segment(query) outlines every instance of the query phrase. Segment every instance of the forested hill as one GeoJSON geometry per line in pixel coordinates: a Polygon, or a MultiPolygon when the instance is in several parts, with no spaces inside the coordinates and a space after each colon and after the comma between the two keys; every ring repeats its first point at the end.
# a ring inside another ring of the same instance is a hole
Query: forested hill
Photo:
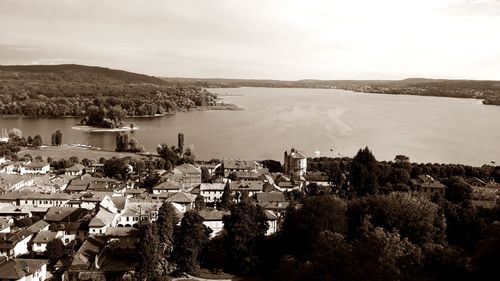
{"type": "Polygon", "coordinates": [[[99,113],[99,119],[114,119],[116,116],[106,116],[113,112],[125,116],[149,116],[188,110],[196,106],[203,106],[213,103],[215,96],[199,86],[187,83],[170,83],[155,77],[124,71],[92,66],[74,65],[28,65],[24,66],[0,66],[0,115],[20,115],[32,117],[41,117],[88,116],[90,111],[99,113]]]}
{"type": "Polygon", "coordinates": [[[349,90],[357,92],[392,94],[397,94],[467,98],[472,98],[483,99],[485,104],[491,104],[500,105],[500,81],[476,80],[460,80],[440,79],[412,78],[400,80],[313,80],[315,79],[293,81],[273,80],[245,79],[206,79],[172,78],[162,78],[166,81],[175,83],[196,84],[205,87],[251,87],[304,88],[335,88],[349,90]]]}
{"type": "Polygon", "coordinates": [[[36,80],[56,80],[70,82],[85,82],[92,83],[96,82],[135,83],[144,83],[164,85],[165,81],[156,77],[124,71],[95,66],[90,66],[71,64],[63,64],[59,65],[22,65],[0,66],[1,78],[14,78],[36,80]]]}

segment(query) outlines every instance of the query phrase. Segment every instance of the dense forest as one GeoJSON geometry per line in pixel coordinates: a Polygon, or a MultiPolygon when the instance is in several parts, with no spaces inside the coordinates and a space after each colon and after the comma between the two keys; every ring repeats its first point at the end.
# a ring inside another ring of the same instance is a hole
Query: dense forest
{"type": "Polygon", "coordinates": [[[260,87],[283,88],[335,88],[348,90],[359,92],[404,95],[412,95],[433,96],[482,99],[484,104],[500,105],[500,81],[464,80],[431,79],[413,78],[401,80],[303,80],[293,81],[271,80],[233,79],[207,79],[173,78],[163,78],[164,80],[172,83],[189,84],[194,84],[205,87],[220,87],[224,88],[235,87],[260,87]]]}
{"type": "Polygon", "coordinates": [[[122,116],[149,116],[187,110],[197,106],[209,105],[215,100],[215,96],[199,86],[169,83],[155,77],[104,68],[75,65],[61,65],[47,66],[40,65],[36,66],[0,66],[0,115],[21,115],[29,117],[60,117],[71,116],[86,117],[98,125],[109,127],[115,127],[118,120],[122,116]]]}

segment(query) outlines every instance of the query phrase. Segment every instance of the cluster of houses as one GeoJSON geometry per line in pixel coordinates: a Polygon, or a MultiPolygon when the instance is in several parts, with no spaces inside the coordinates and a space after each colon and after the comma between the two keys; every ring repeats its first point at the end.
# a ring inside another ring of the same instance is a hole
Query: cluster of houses
{"type": "MultiPolygon", "coordinates": [[[[161,175],[160,181],[149,191],[138,187],[135,180],[122,181],[99,176],[103,166],[99,164],[88,167],[78,164],[66,169],[63,174],[53,174],[48,163],[24,161],[14,162],[0,159],[0,280],[44,280],[59,269],[67,280],[104,280],[106,276],[121,275],[135,268],[136,246],[140,236],[139,226],[153,222],[157,219],[159,209],[164,202],[171,202],[179,218],[186,212],[194,208],[197,200],[203,199],[204,205],[199,212],[204,219],[204,224],[212,229],[212,237],[219,235],[223,229],[223,216],[230,212],[215,209],[221,198],[227,183],[235,203],[248,196],[265,210],[269,226],[268,236],[276,232],[283,213],[289,204],[284,192],[302,189],[306,184],[306,174],[307,160],[305,155],[295,150],[285,153],[286,164],[284,173],[271,173],[258,162],[250,160],[225,160],[219,163],[182,164],[161,175]],[[65,245],[79,245],[72,259],[65,257],[49,265],[46,246],[57,238],[65,245]],[[210,183],[202,182],[202,169],[209,173],[210,183]]],[[[320,185],[328,179],[314,177],[320,185]]]]}
{"type": "MultiPolygon", "coordinates": [[[[204,224],[212,229],[212,238],[223,232],[223,216],[228,215],[229,211],[217,210],[216,206],[220,203],[227,185],[235,202],[248,198],[264,209],[269,225],[267,234],[271,235],[278,230],[282,216],[290,203],[286,196],[287,192],[304,189],[309,184],[329,186],[329,177],[323,173],[307,171],[307,158],[304,153],[292,149],[284,153],[283,173],[272,173],[259,162],[250,160],[225,160],[215,163],[183,164],[161,174],[159,182],[149,190],[139,188],[134,180],[122,181],[98,176],[102,170],[102,164],[95,164],[89,167],[78,164],[68,168],[60,175],[52,174],[49,164],[34,162],[11,162],[0,160],[0,280],[45,280],[54,272],[62,273],[65,280],[105,280],[111,276],[122,276],[135,268],[137,261],[136,245],[141,235],[139,229],[141,225],[156,221],[159,209],[165,201],[172,204],[179,218],[186,212],[196,207],[204,220],[204,224]],[[57,238],[65,245],[80,245],[72,257],[65,256],[48,267],[49,262],[46,258],[47,245],[57,238]],[[211,181],[202,183],[202,173],[207,173],[211,181]],[[202,198],[203,207],[195,206],[202,198]]],[[[412,181],[412,189],[429,197],[444,193],[446,186],[428,176],[420,176],[412,181]]],[[[498,186],[492,186],[477,179],[470,179],[470,184],[478,201],[497,201],[498,186]]]]}

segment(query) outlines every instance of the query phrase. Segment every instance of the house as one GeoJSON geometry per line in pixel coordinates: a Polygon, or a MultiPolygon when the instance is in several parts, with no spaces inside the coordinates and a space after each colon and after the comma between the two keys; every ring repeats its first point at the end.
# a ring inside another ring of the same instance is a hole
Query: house
{"type": "Polygon", "coordinates": [[[194,208],[194,203],[196,199],[197,195],[183,192],[178,192],[167,198],[165,201],[173,204],[180,205],[176,208],[179,210],[183,213],[194,208]]]}
{"type": "Polygon", "coordinates": [[[164,192],[175,193],[180,192],[184,187],[183,183],[181,181],[168,178],[166,180],[153,187],[153,194],[159,194],[164,192]]]}
{"type": "Polygon", "coordinates": [[[0,261],[0,280],[7,280],[30,281],[42,281],[47,279],[47,268],[48,260],[40,259],[8,259],[4,258],[4,259],[0,261]]]}
{"type": "Polygon", "coordinates": [[[239,171],[233,172],[238,180],[251,181],[260,181],[264,178],[261,176],[269,173],[269,172],[267,168],[261,168],[263,169],[259,169],[256,171],[239,171]]]}
{"type": "Polygon", "coordinates": [[[49,226],[50,226],[47,222],[43,220],[40,220],[29,226],[27,228],[25,228],[33,234],[36,234],[41,231],[45,230],[49,230],[49,226]]]}
{"type": "Polygon", "coordinates": [[[11,232],[11,228],[12,222],[9,220],[5,218],[0,218],[0,233],[9,233],[11,232]]]}
{"type": "Polygon", "coordinates": [[[283,168],[284,170],[284,174],[292,177],[297,179],[305,175],[307,171],[307,158],[305,154],[293,148],[290,149],[292,150],[284,152],[284,164],[283,168]]]}
{"type": "Polygon", "coordinates": [[[266,235],[272,235],[276,233],[278,228],[278,217],[275,212],[274,212],[270,210],[265,210],[266,218],[267,218],[268,228],[266,235]]]}
{"type": "Polygon", "coordinates": [[[225,183],[202,183],[200,186],[200,194],[204,199],[205,202],[210,203],[214,203],[220,200],[224,191],[225,185],[225,183]]]}
{"type": "Polygon", "coordinates": [[[45,230],[44,231],[40,231],[35,237],[32,242],[32,251],[39,254],[44,253],[46,250],[47,244],[51,241],[57,238],[61,238],[58,236],[58,232],[45,230]]]}
{"type": "Polygon", "coordinates": [[[50,170],[50,166],[48,163],[42,162],[32,162],[28,164],[23,166],[21,169],[20,173],[21,175],[28,174],[39,174],[37,175],[47,174],[50,170]]]}
{"type": "Polygon", "coordinates": [[[20,203],[19,199],[27,194],[33,193],[30,191],[10,191],[2,194],[0,194],[0,208],[3,207],[13,205],[20,205],[20,203]]]}
{"type": "Polygon", "coordinates": [[[83,219],[77,222],[60,222],[53,225],[53,230],[57,232],[62,242],[66,245],[73,241],[77,241],[82,242],[88,237],[89,233],[89,227],[90,219],[83,219]]]}
{"type": "Polygon", "coordinates": [[[204,218],[203,224],[211,229],[212,229],[211,235],[211,239],[212,238],[222,233],[223,229],[223,216],[225,215],[229,215],[230,213],[226,211],[210,210],[201,210],[200,212],[199,210],[199,215],[204,218]]]}
{"type": "Polygon", "coordinates": [[[230,185],[231,192],[236,202],[239,202],[242,196],[246,196],[251,197],[255,194],[263,191],[263,183],[261,182],[257,182],[253,181],[249,182],[239,181],[241,182],[234,181],[236,182],[231,182],[230,185]]]}
{"type": "Polygon", "coordinates": [[[257,203],[259,205],[265,209],[270,210],[276,213],[278,216],[285,211],[289,204],[285,197],[285,194],[281,192],[261,192],[263,193],[258,193],[254,195],[255,200],[257,203]]]}
{"type": "Polygon", "coordinates": [[[0,256],[9,257],[15,257],[29,253],[28,245],[30,240],[33,238],[33,233],[27,229],[23,229],[13,233],[3,234],[0,235],[0,256]]]}
{"type": "Polygon", "coordinates": [[[84,165],[80,164],[76,164],[70,167],[65,169],[65,175],[78,176],[82,175],[84,173],[85,167],[84,165]]]}
{"type": "Polygon", "coordinates": [[[183,181],[182,182],[182,183],[188,186],[193,186],[201,184],[201,169],[191,164],[186,163],[176,167],[172,170],[172,178],[183,181]]]}
{"type": "Polygon", "coordinates": [[[71,217],[73,217],[73,220],[76,220],[74,213],[76,214],[79,209],[80,208],[64,207],[51,207],[47,212],[44,218],[44,220],[50,223],[54,222],[69,221],[71,220],[71,217]]]}
{"type": "Polygon", "coordinates": [[[35,192],[24,195],[19,200],[21,205],[30,205],[36,207],[42,207],[46,208],[63,206],[67,204],[71,198],[70,194],[60,193],[44,193],[35,192]]]}
{"type": "Polygon", "coordinates": [[[207,169],[209,177],[213,177],[213,176],[217,175],[217,171],[222,167],[222,164],[220,163],[206,163],[202,164],[198,164],[198,166],[200,169],[205,168],[207,169]]]}
{"type": "Polygon", "coordinates": [[[412,190],[429,198],[437,194],[444,196],[444,194],[446,186],[441,183],[430,176],[428,175],[420,175],[415,178],[416,179],[411,179],[411,186],[412,190]]]}
{"type": "Polygon", "coordinates": [[[32,186],[33,184],[33,179],[25,176],[14,174],[0,174],[0,189],[4,191],[16,191],[28,186],[32,186]]]}
{"type": "Polygon", "coordinates": [[[308,185],[314,183],[318,185],[319,186],[330,186],[329,177],[326,173],[320,172],[307,172],[304,177],[307,186],[308,185]]]}
{"type": "MultiPolygon", "coordinates": [[[[78,251],[76,252],[74,257],[68,270],[69,276],[69,280],[84,280],[80,278],[82,274],[88,277],[88,273],[99,272],[97,267],[101,265],[101,263],[99,259],[99,255],[104,248],[106,244],[107,238],[103,236],[90,235],[84,242],[78,251]]],[[[94,278],[90,279],[84,279],[87,280],[107,280],[105,279],[99,279],[94,278]]]]}
{"type": "Polygon", "coordinates": [[[11,219],[19,219],[29,217],[33,216],[32,215],[31,211],[27,208],[19,206],[12,205],[8,205],[1,208],[0,209],[0,217],[11,219]]]}
{"type": "Polygon", "coordinates": [[[101,235],[105,234],[108,227],[114,226],[114,222],[116,217],[116,214],[109,211],[103,208],[99,210],[95,216],[90,220],[89,227],[89,234],[94,235],[101,235]]]}
{"type": "Polygon", "coordinates": [[[263,168],[261,164],[257,163],[256,161],[240,160],[224,160],[223,163],[224,177],[228,177],[232,172],[258,172],[256,171],[263,168]]]}
{"type": "Polygon", "coordinates": [[[162,204],[162,201],[154,201],[152,202],[141,201],[137,202],[128,202],[119,217],[117,224],[118,227],[129,227],[138,226],[142,223],[149,223],[156,220],[158,216],[158,211],[162,204]]]}
{"type": "Polygon", "coordinates": [[[97,173],[101,174],[105,171],[103,171],[104,164],[102,163],[93,163],[89,166],[84,168],[84,174],[90,174],[97,173]]]}

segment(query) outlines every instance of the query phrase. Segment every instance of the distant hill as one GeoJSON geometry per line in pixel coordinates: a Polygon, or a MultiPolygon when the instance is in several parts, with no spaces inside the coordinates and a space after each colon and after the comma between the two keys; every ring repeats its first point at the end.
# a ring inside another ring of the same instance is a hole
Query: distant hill
{"type": "Polygon", "coordinates": [[[258,79],[218,79],[214,78],[210,79],[182,78],[161,78],[170,83],[189,84],[193,84],[205,87],[221,87],[225,88],[236,87],[259,87],[282,88],[333,88],[342,89],[359,92],[383,94],[406,95],[436,96],[462,98],[471,98],[482,99],[484,104],[500,105],[500,81],[474,80],[429,79],[425,78],[411,78],[400,80],[320,80],[308,79],[293,81],[258,79]]]}
{"type": "MultiPolygon", "coordinates": [[[[21,76],[26,75],[28,78],[33,79],[38,75],[42,81],[44,79],[56,79],[58,78],[68,82],[91,82],[97,80],[110,82],[138,84],[142,83],[155,84],[166,84],[165,81],[156,77],[120,70],[94,66],[89,66],[73,64],[62,64],[60,65],[18,65],[0,66],[0,70],[9,73],[15,73],[21,76]]],[[[0,74],[0,78],[4,76],[0,74]]]]}
{"type": "Polygon", "coordinates": [[[30,65],[0,66],[0,115],[19,115],[38,118],[43,117],[63,117],[68,116],[85,117],[90,120],[88,124],[106,124],[106,126],[117,126],[122,116],[156,116],[179,111],[186,111],[198,106],[215,105],[216,96],[199,86],[184,83],[180,84],[167,82],[156,77],[119,70],[101,67],[70,64],[64,65],[30,65]]]}

